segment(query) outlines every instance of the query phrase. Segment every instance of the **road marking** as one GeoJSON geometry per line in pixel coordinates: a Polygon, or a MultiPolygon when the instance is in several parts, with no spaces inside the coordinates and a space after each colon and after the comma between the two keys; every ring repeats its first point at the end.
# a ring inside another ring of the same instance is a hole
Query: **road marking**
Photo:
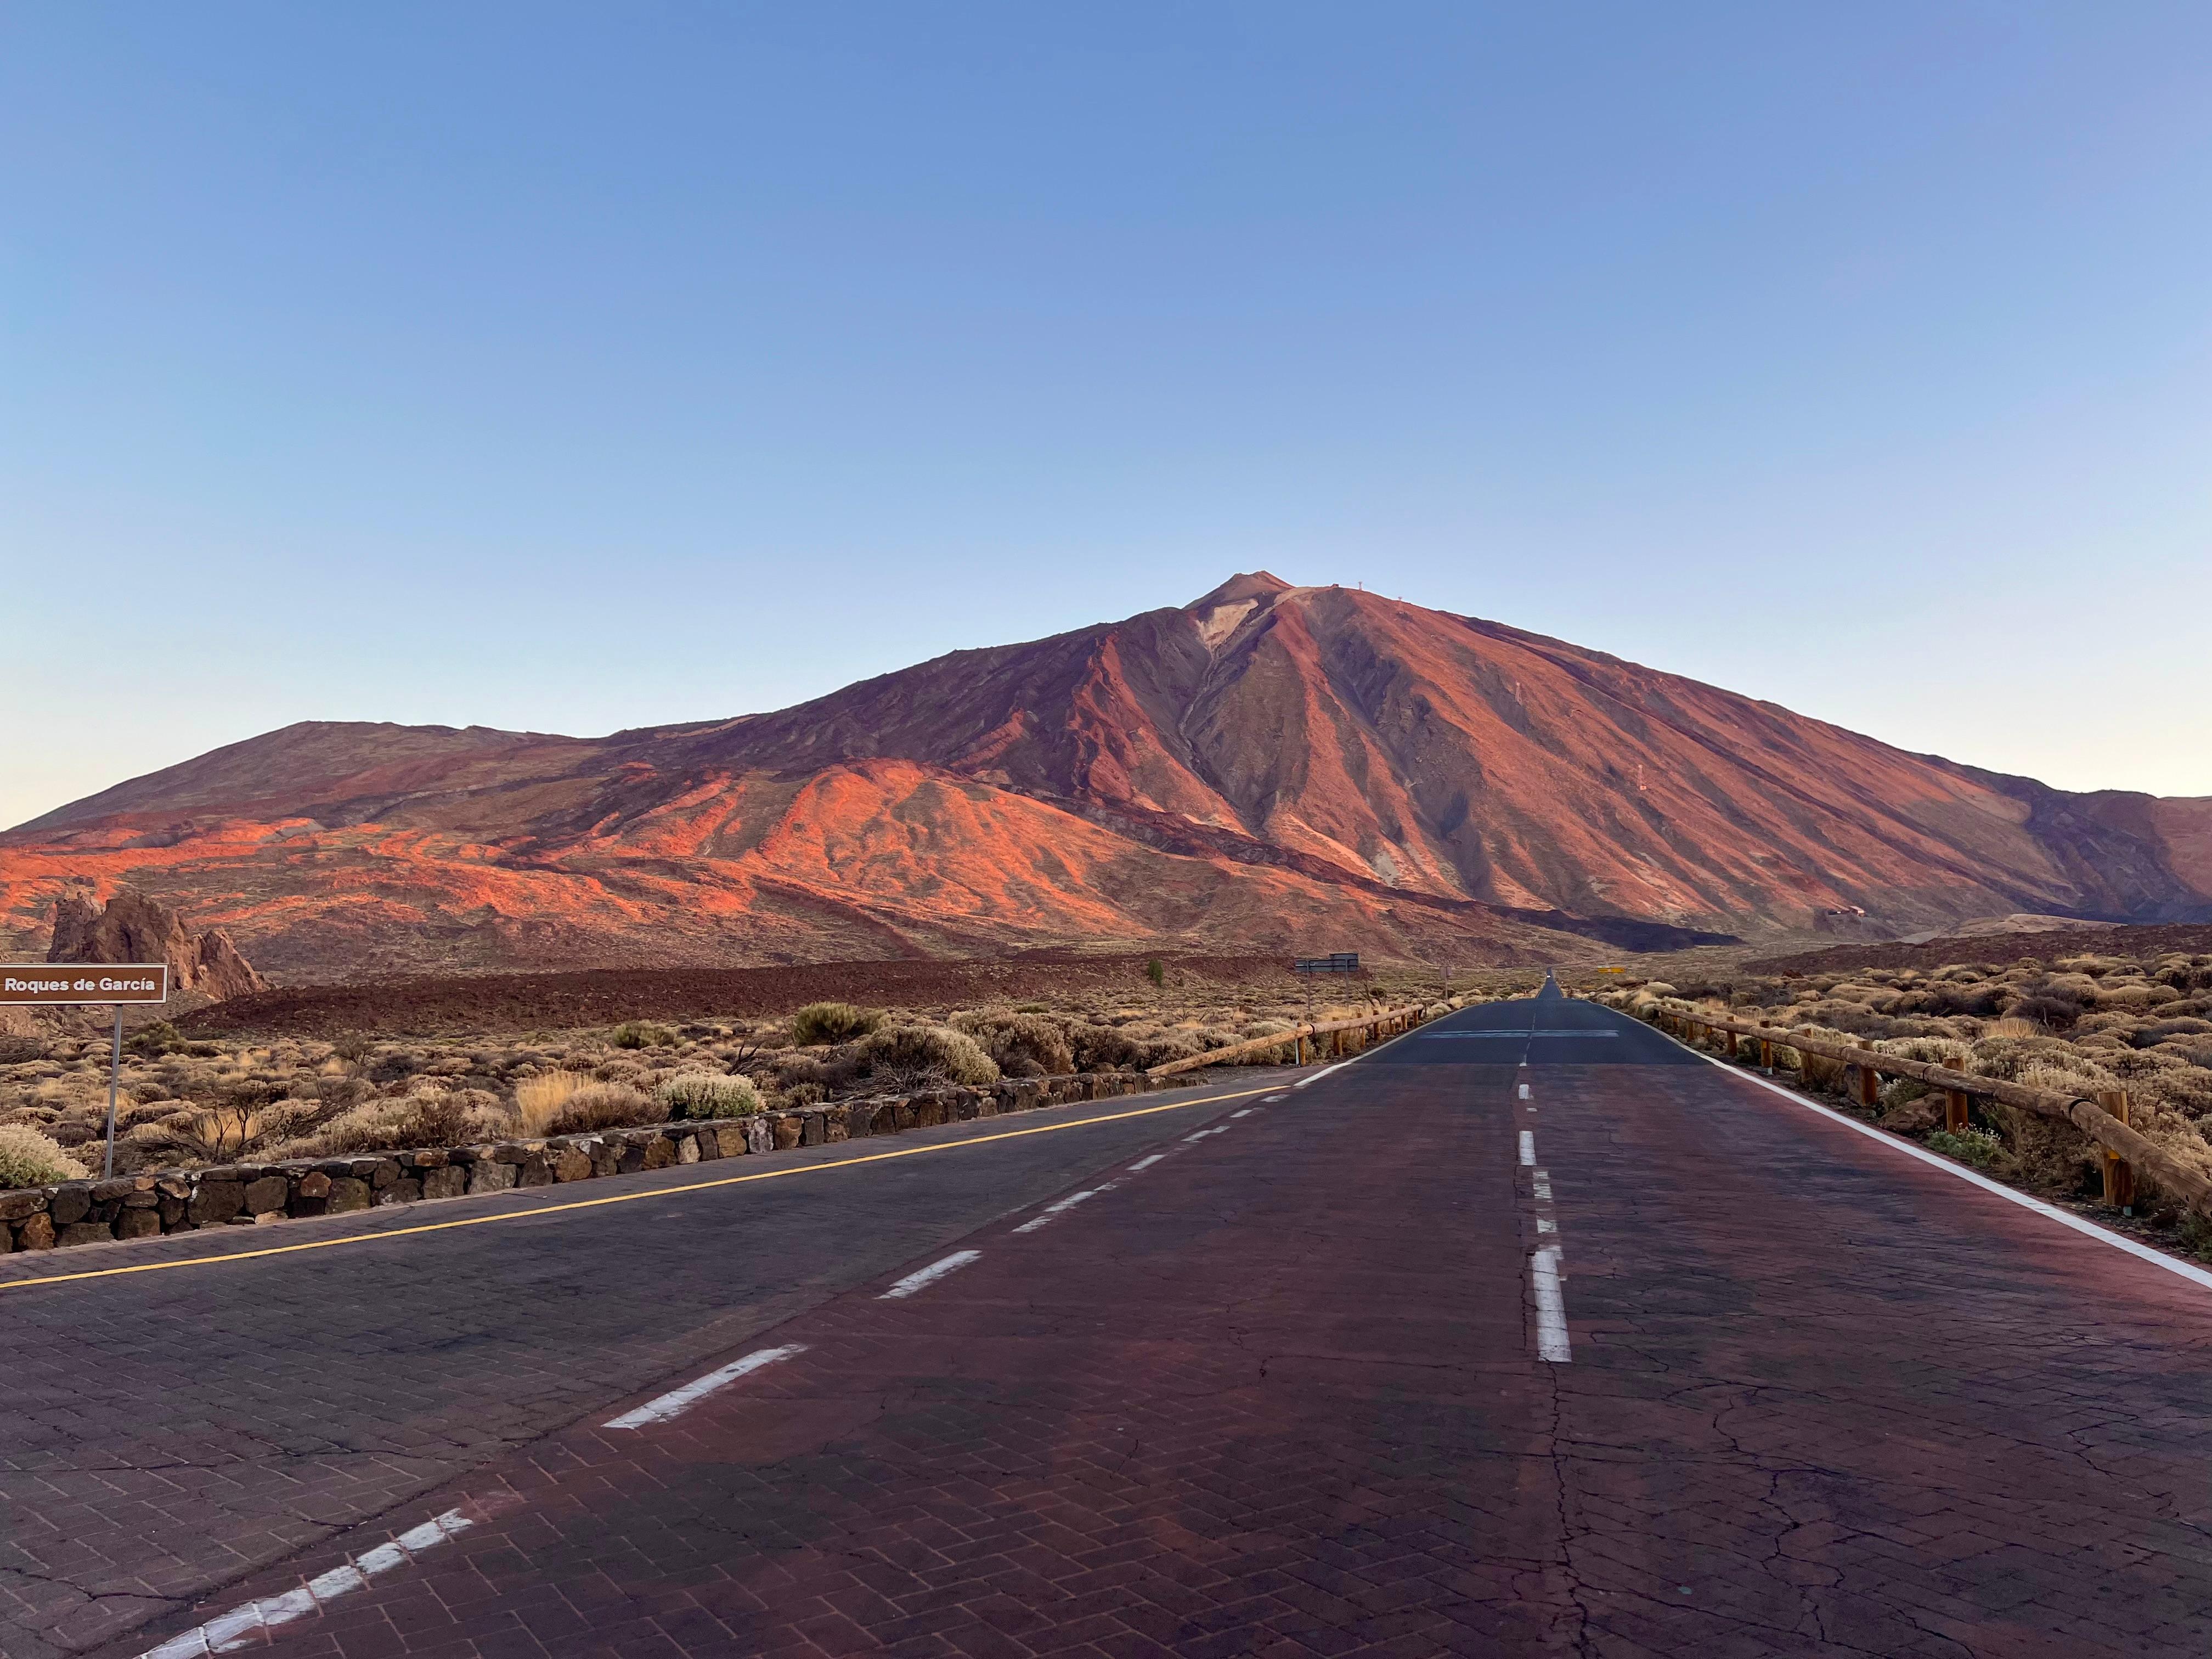
{"type": "Polygon", "coordinates": [[[1553,1199],[1547,1170],[1539,1169],[1533,1171],[1532,1178],[1533,1195],[1540,1201],[1549,1203],[1553,1199]]]}
{"type": "Polygon", "coordinates": [[[1199,1131],[1183,1138],[1184,1144],[1190,1144],[1202,1139],[1209,1136],[1226,1133],[1226,1125],[1219,1125],[1199,1131]]]}
{"type": "Polygon", "coordinates": [[[1128,1172],[1139,1172],[1163,1160],[1166,1154],[1163,1153],[1150,1156],[1128,1167],[1128,1172]]]}
{"type": "Polygon", "coordinates": [[[1265,1104],[1276,1103],[1288,1098],[1287,1093],[1279,1092],[1265,1096],[1261,1103],[1265,1104]]]}
{"type": "Polygon", "coordinates": [[[1529,1085],[1521,1082],[1518,1085],[1518,1098],[1523,1101],[1533,1099],[1532,1092],[1529,1085]]]}
{"type": "Polygon", "coordinates": [[[1065,1212],[1079,1204],[1110,1189],[1115,1183],[1109,1182],[1097,1188],[1081,1191],[1048,1206],[1039,1215],[1012,1230],[1016,1234],[1028,1233],[1042,1227],[1065,1212]]]}
{"type": "Polygon", "coordinates": [[[1421,1034],[1424,1040],[1520,1039],[1524,1038],[1544,1039],[1617,1038],[1618,1031],[1606,1029],[1540,1028],[1533,1030],[1467,1030],[1438,1031],[1421,1034]]]}
{"type": "Polygon", "coordinates": [[[139,1659],[198,1659],[262,1644],[269,1631],[319,1610],[331,1601],[367,1586],[370,1579],[407,1563],[471,1528],[475,1521],[458,1509],[446,1512],[283,1595],[253,1601],[169,1639],[140,1655],[139,1659]]]}
{"type": "Polygon", "coordinates": [[[1248,1107],[1237,1110],[1230,1114],[1230,1117],[1233,1120],[1249,1115],[1255,1108],[1248,1107]]]}
{"type": "Polygon", "coordinates": [[[1784,1085],[1750,1074],[1715,1057],[1677,1043],[1691,1053],[1719,1068],[1880,1143],[2086,1236],[2207,1288],[2212,1288],[2212,1273],[2112,1232],[2063,1210],[2017,1191],[1918,1146],[1888,1134],[1875,1127],[1805,1097],[1784,1085]]]}
{"type": "Polygon", "coordinates": [[[1533,1167],[1534,1164],[1534,1143],[1533,1132],[1527,1130],[1519,1131],[1518,1146],[1519,1163],[1525,1167],[1533,1167]]]}
{"type": "Polygon", "coordinates": [[[879,1299],[902,1299],[910,1297],[932,1283],[980,1258],[981,1251],[969,1249],[954,1253],[899,1280],[880,1295],[879,1299]]]}
{"type": "Polygon", "coordinates": [[[1558,1231],[1556,1221],[1547,1218],[1539,1218],[1537,1221],[1537,1230],[1540,1234],[1556,1234],[1558,1231]]]}
{"type": "Polygon", "coordinates": [[[1570,1344],[1559,1273],[1562,1248],[1555,1244],[1540,1247],[1530,1257],[1530,1273],[1536,1309],[1539,1358],[1548,1363],[1571,1363],[1570,1344]]]}
{"type": "Polygon", "coordinates": [[[673,1197],[719,1188],[837,1170],[895,1159],[961,1150],[999,1141],[1077,1129],[1247,1097],[1261,1091],[1255,1088],[1119,1112],[848,1158],[595,1198],[530,1206],[496,1213],[208,1255],[0,1281],[0,1291],[217,1265],[507,1223],[534,1221],[552,1214],[673,1197]]]}
{"type": "Polygon", "coordinates": [[[777,1361],[805,1351],[805,1345],[793,1344],[755,1352],[605,1423],[603,1428],[628,1430],[674,1419],[702,1399],[737,1379],[777,1361]]]}
{"type": "Polygon", "coordinates": [[[1296,1082],[1291,1086],[1294,1089],[1301,1089],[1351,1065],[1350,1060],[1336,1063],[1296,1082]]]}

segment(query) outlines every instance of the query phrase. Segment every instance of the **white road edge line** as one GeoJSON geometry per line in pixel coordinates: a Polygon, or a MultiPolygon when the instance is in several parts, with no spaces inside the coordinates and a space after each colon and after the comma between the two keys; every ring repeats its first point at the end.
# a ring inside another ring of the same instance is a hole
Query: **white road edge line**
{"type": "Polygon", "coordinates": [[[673,1419],[710,1394],[743,1376],[777,1361],[805,1351],[803,1344],[792,1344],[757,1351],[604,1423],[605,1429],[629,1430],[673,1419]]]}
{"type": "Polygon", "coordinates": [[[1534,1168],[1535,1161],[1534,1141],[1533,1131],[1522,1130],[1518,1133],[1518,1161],[1522,1166],[1534,1168]]]}
{"type": "Polygon", "coordinates": [[[1014,1234],[1024,1234],[1041,1228],[1075,1206],[1110,1189],[1115,1183],[1108,1182],[1099,1188],[1079,1192],[1049,1205],[1034,1218],[1012,1229],[1014,1234]]]}
{"type": "Polygon", "coordinates": [[[911,1296],[936,1280],[979,1259],[981,1253],[978,1250],[969,1249],[956,1252],[899,1280],[881,1294],[878,1299],[902,1299],[911,1296]]]}
{"type": "Polygon", "coordinates": [[[1129,1167],[1127,1172],[1139,1172],[1163,1160],[1166,1154],[1163,1153],[1148,1156],[1129,1167]]]}
{"type": "Polygon", "coordinates": [[[367,1585],[371,1578],[403,1565],[468,1529],[475,1522],[458,1509],[444,1513],[283,1595],[253,1601],[171,1638],[139,1656],[139,1659],[200,1659],[260,1644],[269,1630],[319,1610],[327,1602],[367,1585]]]}
{"type": "Polygon", "coordinates": [[[1539,1358],[1545,1362],[1563,1364],[1571,1363],[1571,1349],[1559,1272],[1562,1248],[1554,1244],[1541,1247],[1530,1256],[1530,1274],[1536,1310],[1539,1358]]]}
{"type": "Polygon", "coordinates": [[[2069,1228],[2206,1288],[2212,1288],[2212,1273],[2116,1234],[2056,1206],[2012,1188],[1923,1148],[1890,1135],[1865,1122],[1809,1099],[1781,1085],[1747,1073],[1680,1042],[1676,1045],[1729,1074],[1764,1088],[1806,1109],[1829,1119],[1899,1153],[1909,1156],[2069,1228]]]}
{"type": "Polygon", "coordinates": [[[1324,1068],[1292,1084],[1292,1089],[1301,1089],[1352,1064],[1351,1060],[1345,1060],[1324,1068]]]}

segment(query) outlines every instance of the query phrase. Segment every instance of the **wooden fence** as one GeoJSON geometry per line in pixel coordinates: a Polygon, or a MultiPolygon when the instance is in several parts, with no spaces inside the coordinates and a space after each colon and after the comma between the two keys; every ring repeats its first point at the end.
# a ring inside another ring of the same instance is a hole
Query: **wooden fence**
{"type": "Polygon", "coordinates": [[[2122,1207],[2134,1202],[2136,1171],[2140,1168],[2164,1194],[2212,1218],[2212,1182],[2176,1160],[2130,1127],[2125,1090],[2100,1091],[2083,1097],[1951,1070],[1946,1067],[1747,1022],[1661,1008],[1645,1015],[1652,1023],[1691,1043],[1713,1040],[1730,1059],[1737,1056],[1739,1038],[1756,1043],[1758,1064],[1771,1073],[1778,1049],[1820,1058],[1844,1066],[1849,1092],[1862,1107],[1877,1104],[1880,1077],[1901,1077],[1944,1092],[1947,1128],[1955,1133],[1966,1127],[1969,1100],[1984,1098],[2031,1115],[2069,1122],[2102,1147],[2105,1201],[2122,1207]]]}
{"type": "Polygon", "coordinates": [[[1349,1033],[1370,1030],[1376,1037],[1398,1034],[1422,1023],[1427,1018],[1425,1006],[1412,1006],[1340,1020],[1298,1024],[1285,1031],[1241,1042],[1148,1069],[1146,1075],[1156,1079],[1224,1063],[1231,1063],[1272,1050],[1296,1046],[1296,1064],[1304,1065],[1346,1053],[1349,1033]]]}

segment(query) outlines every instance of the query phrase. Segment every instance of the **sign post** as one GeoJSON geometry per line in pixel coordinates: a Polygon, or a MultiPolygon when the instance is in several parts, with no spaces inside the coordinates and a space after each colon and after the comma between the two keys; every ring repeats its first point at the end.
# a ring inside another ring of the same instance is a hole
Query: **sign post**
{"type": "Polygon", "coordinates": [[[0,965],[0,1006],[51,1007],[112,1005],[114,1009],[104,1176],[112,1178],[119,1082],[123,1007],[126,1005],[161,1005],[168,1000],[168,965],[161,964],[49,963],[0,965]]]}
{"type": "MultiPolygon", "coordinates": [[[[1310,976],[1317,974],[1350,974],[1359,972],[1359,958],[1357,952],[1335,952],[1326,957],[1294,959],[1291,970],[1298,974],[1310,976]]],[[[1309,976],[1306,980],[1307,1024],[1313,1024],[1312,998],[1312,980],[1309,976]]]]}

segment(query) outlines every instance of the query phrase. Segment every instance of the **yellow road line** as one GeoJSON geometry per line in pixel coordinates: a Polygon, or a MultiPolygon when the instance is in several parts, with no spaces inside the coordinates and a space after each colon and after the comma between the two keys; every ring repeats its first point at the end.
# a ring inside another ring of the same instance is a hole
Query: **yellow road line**
{"type": "Polygon", "coordinates": [[[228,1263],[538,1218],[557,1213],[674,1196],[733,1185],[866,1164],[1131,1119],[1201,1105],[1217,1103],[1269,1091],[1277,1085],[1232,1093],[866,1155],[722,1177],[684,1185],[523,1208],[492,1214],[216,1255],[1,1281],[0,1291],[228,1263]]]}

